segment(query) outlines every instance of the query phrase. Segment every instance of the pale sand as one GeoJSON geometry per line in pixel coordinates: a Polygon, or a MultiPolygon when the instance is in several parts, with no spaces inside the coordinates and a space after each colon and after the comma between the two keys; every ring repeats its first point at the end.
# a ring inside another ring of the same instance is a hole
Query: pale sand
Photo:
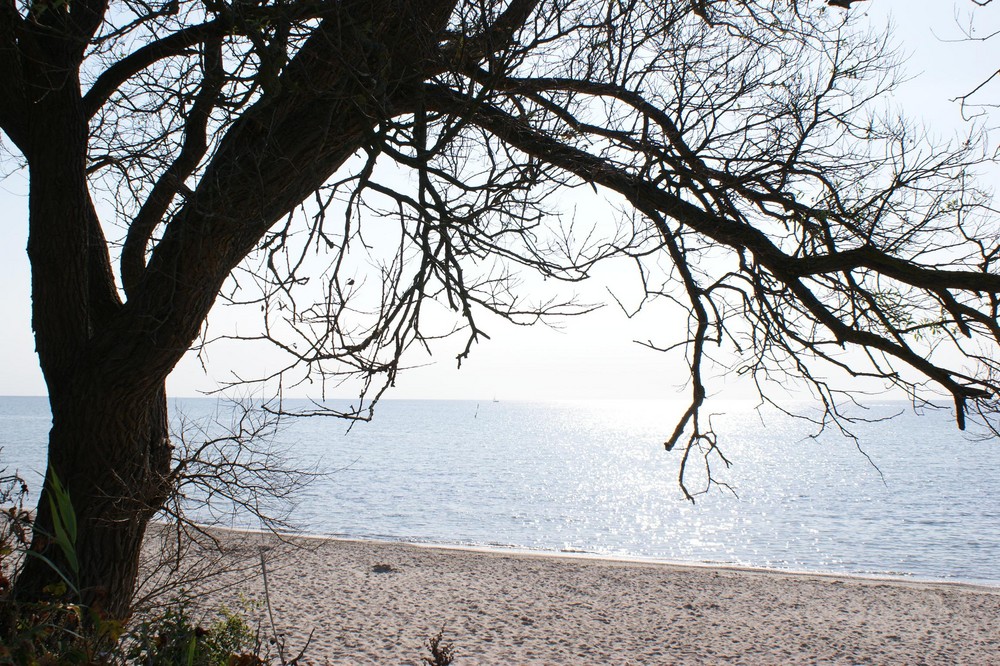
{"type": "MultiPolygon", "coordinates": [[[[297,651],[314,631],[305,664],[421,664],[425,640],[443,627],[446,640],[454,645],[457,664],[952,664],[1000,664],[1000,588],[640,562],[424,547],[396,543],[310,539],[292,540],[304,549],[256,534],[224,533],[224,542],[267,551],[270,599],[277,625],[287,636],[289,648],[297,651]]],[[[211,605],[236,598],[237,590],[259,599],[263,593],[259,562],[255,572],[233,573],[223,579],[230,587],[209,596],[211,605]]]]}

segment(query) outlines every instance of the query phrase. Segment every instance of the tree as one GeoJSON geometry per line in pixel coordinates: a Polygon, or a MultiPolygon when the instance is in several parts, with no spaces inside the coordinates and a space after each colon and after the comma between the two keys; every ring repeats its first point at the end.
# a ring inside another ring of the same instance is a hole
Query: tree
{"type": "MultiPolygon", "coordinates": [[[[737,373],[754,378],[766,397],[768,378],[802,380],[826,408],[821,421],[844,422],[837,404],[852,393],[824,379],[831,369],[906,389],[917,401],[940,391],[952,397],[960,427],[968,412],[989,404],[997,390],[995,346],[1000,340],[997,230],[986,197],[972,185],[980,145],[930,146],[919,131],[878,113],[878,99],[892,89],[894,59],[883,38],[852,29],[850,14],[815,3],[761,0],[175,0],[165,1],[9,0],[0,7],[0,126],[30,173],[28,252],[32,271],[33,329],[53,415],[48,458],[78,513],[78,580],[86,601],[115,617],[127,616],[144,529],[177,482],[167,427],[164,380],[198,338],[216,301],[255,302],[264,316],[259,339],[280,345],[297,380],[337,381],[356,375],[375,399],[393,381],[405,349],[433,343],[432,303],[454,311],[470,348],[484,333],[477,317],[488,311],[523,323],[576,310],[572,299],[530,301],[516,287],[520,270],[563,281],[581,281],[602,258],[630,257],[643,281],[645,298],[679,306],[688,321],[675,345],[689,364],[690,406],[666,443],[684,448],[684,464],[716,451],[715,437],[700,411],[707,395],[705,370],[716,348],[738,355],[737,373]],[[615,223],[589,225],[559,213],[555,194],[590,187],[622,210],[615,223]]],[[[53,529],[51,474],[40,493],[34,549],[61,567],[68,563],[44,535],[53,529]]],[[[30,558],[15,584],[21,598],[36,598],[56,574],[38,558],[30,558]]]]}

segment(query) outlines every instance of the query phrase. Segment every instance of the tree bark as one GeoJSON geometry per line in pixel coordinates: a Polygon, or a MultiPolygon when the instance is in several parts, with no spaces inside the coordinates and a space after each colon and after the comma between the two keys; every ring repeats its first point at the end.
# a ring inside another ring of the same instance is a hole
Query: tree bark
{"type": "Polygon", "coordinates": [[[170,452],[165,394],[162,387],[147,395],[80,390],[68,399],[52,402],[53,425],[49,441],[49,464],[69,493],[78,527],[78,536],[75,546],[79,567],[75,572],[50,536],[54,533],[50,501],[54,498],[51,477],[47,477],[40,496],[33,548],[53,564],[31,556],[16,583],[16,597],[27,601],[45,598],[45,588],[62,580],[54,565],[80,590],[80,602],[110,618],[122,619],[127,617],[137,575],[140,549],[148,521],[169,493],[170,452]]]}
{"type": "Polygon", "coordinates": [[[46,587],[67,578],[79,589],[81,602],[117,620],[127,618],[146,524],[169,493],[170,451],[164,383],[167,371],[151,371],[130,353],[146,325],[112,326],[125,319],[99,220],[90,197],[85,170],[87,131],[77,86],[72,83],[48,89],[35,101],[28,158],[32,185],[29,201],[30,228],[28,252],[32,267],[32,319],[38,353],[49,393],[52,423],[49,439],[49,465],[68,492],[78,527],[74,546],[79,568],[74,571],[61,548],[53,542],[52,479],[47,475],[39,500],[32,550],[46,558],[30,557],[15,583],[15,597],[22,600],[44,600],[46,587]]]}

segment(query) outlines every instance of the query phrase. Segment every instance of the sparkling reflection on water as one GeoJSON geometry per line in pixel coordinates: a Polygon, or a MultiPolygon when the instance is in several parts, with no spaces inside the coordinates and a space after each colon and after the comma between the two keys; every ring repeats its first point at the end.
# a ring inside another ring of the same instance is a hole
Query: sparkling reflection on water
{"type": "MultiPolygon", "coordinates": [[[[820,571],[909,575],[1000,584],[1000,442],[969,440],[959,433],[945,410],[920,417],[905,413],[890,421],[859,426],[856,431],[871,462],[849,441],[830,433],[813,440],[809,425],[774,413],[761,416],[744,405],[730,405],[712,420],[732,469],[717,463],[717,472],[737,493],[716,489],[691,503],[684,500],[677,483],[679,453],[666,453],[661,446],[677,408],[669,403],[539,403],[452,401],[384,401],[372,423],[358,423],[348,432],[344,422],[312,419],[294,421],[279,436],[303,465],[317,462],[330,473],[301,494],[295,520],[305,530],[316,533],[440,543],[497,546],[820,571]]],[[[20,437],[37,443],[30,447],[10,438],[17,410],[0,398],[0,442],[3,462],[25,468],[45,434],[25,432],[22,413],[20,437]]],[[[215,400],[180,400],[174,408],[191,419],[216,409],[215,400]]],[[[869,417],[903,411],[904,404],[871,404],[869,417]]]]}

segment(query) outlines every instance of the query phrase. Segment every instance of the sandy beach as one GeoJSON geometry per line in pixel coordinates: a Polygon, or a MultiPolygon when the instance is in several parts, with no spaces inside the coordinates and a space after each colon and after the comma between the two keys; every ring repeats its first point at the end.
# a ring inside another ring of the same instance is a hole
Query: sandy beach
{"type": "Polygon", "coordinates": [[[455,652],[455,664],[996,664],[1000,658],[1000,588],[955,584],[876,579],[559,556],[428,547],[395,543],[299,538],[283,543],[271,536],[220,531],[230,564],[241,559],[246,565],[212,581],[214,590],[205,603],[238,605],[240,595],[261,600],[265,591],[258,552],[265,552],[269,595],[276,625],[285,635],[289,652],[296,653],[313,633],[303,664],[421,664],[427,638],[442,630],[455,652]]]}

